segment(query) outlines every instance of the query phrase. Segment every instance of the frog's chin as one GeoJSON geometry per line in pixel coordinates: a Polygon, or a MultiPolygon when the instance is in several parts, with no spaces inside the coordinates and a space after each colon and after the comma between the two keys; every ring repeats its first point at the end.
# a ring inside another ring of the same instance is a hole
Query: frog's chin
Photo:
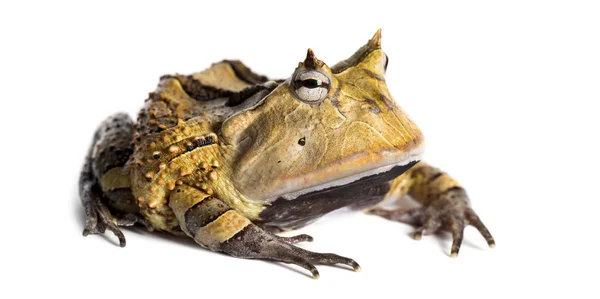
{"type": "Polygon", "coordinates": [[[272,202],[280,198],[292,200],[306,194],[334,189],[352,184],[368,177],[375,178],[374,183],[382,183],[391,180],[400,175],[419,161],[420,161],[423,154],[423,148],[421,147],[408,153],[404,159],[366,170],[356,174],[350,175],[345,177],[295,191],[275,196],[267,199],[267,202],[272,202]]]}

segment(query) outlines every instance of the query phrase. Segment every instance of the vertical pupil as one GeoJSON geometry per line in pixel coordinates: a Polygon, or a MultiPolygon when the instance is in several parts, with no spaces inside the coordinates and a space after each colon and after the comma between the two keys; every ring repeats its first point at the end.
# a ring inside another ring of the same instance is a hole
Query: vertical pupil
{"type": "Polygon", "coordinates": [[[302,86],[308,88],[313,89],[311,88],[316,88],[320,86],[319,81],[315,79],[307,79],[302,81],[302,86]]]}

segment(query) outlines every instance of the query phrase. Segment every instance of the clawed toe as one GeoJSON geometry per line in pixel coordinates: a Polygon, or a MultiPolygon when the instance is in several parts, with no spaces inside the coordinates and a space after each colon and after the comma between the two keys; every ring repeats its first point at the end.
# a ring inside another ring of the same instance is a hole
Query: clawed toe
{"type": "Polygon", "coordinates": [[[126,240],[124,235],[115,223],[111,214],[108,208],[101,203],[97,202],[93,204],[90,210],[90,215],[87,215],[86,220],[85,227],[82,233],[84,237],[90,234],[103,234],[107,229],[114,233],[114,235],[118,238],[120,247],[126,247],[126,240]]]}
{"type": "Polygon", "coordinates": [[[312,274],[315,279],[319,278],[319,273],[314,264],[329,265],[344,265],[349,266],[356,272],[360,271],[360,266],[355,260],[334,254],[330,253],[318,253],[309,251],[296,247],[295,247],[290,251],[283,253],[284,256],[289,255],[293,256],[290,258],[283,258],[282,261],[287,262],[291,262],[309,270],[312,274]]]}
{"type": "Polygon", "coordinates": [[[360,266],[357,262],[352,259],[340,256],[335,254],[329,253],[318,253],[310,252],[310,257],[311,261],[319,264],[328,265],[332,265],[339,264],[346,265],[352,267],[355,272],[360,271],[360,266]]]}
{"type": "Polygon", "coordinates": [[[465,214],[466,218],[470,225],[471,225],[478,229],[478,230],[483,237],[484,237],[490,248],[494,248],[495,246],[495,241],[491,234],[482,222],[475,212],[471,209],[466,209],[465,214]]]}
{"type": "Polygon", "coordinates": [[[424,228],[422,227],[418,228],[412,233],[412,238],[417,241],[422,239],[423,233],[424,228]]]}
{"type": "Polygon", "coordinates": [[[366,213],[380,216],[384,218],[417,226],[412,235],[412,239],[419,240],[425,235],[433,234],[442,229],[450,232],[453,239],[450,254],[451,257],[457,257],[464,237],[464,230],[467,225],[471,225],[475,227],[486,240],[490,248],[495,248],[495,241],[491,234],[473,210],[469,206],[467,201],[459,197],[452,197],[450,202],[441,200],[430,206],[411,209],[403,209],[389,210],[376,208],[368,211],[366,213]]]}
{"type": "Polygon", "coordinates": [[[265,259],[290,264],[294,264],[310,271],[314,279],[319,278],[319,273],[315,265],[319,264],[324,265],[332,265],[339,264],[352,267],[355,271],[359,271],[360,267],[357,262],[352,259],[330,253],[317,253],[292,245],[299,242],[314,240],[311,236],[305,234],[289,237],[284,237],[278,236],[255,225],[251,224],[238,237],[227,240],[220,249],[220,250],[236,257],[258,259],[265,259]]]}
{"type": "Polygon", "coordinates": [[[309,235],[305,234],[301,234],[299,235],[290,237],[286,237],[278,236],[280,240],[290,244],[296,244],[302,242],[311,242],[313,241],[313,237],[309,235]]]}
{"type": "Polygon", "coordinates": [[[416,225],[422,221],[423,213],[423,208],[406,209],[402,209],[402,208],[394,210],[390,210],[378,208],[374,208],[366,211],[367,214],[377,215],[387,219],[404,223],[412,225],[416,225]]]}
{"type": "Polygon", "coordinates": [[[449,226],[449,230],[451,231],[453,238],[453,242],[451,248],[450,256],[453,258],[457,257],[463,240],[464,231],[465,225],[463,224],[458,220],[452,217],[450,217],[449,226]]]}

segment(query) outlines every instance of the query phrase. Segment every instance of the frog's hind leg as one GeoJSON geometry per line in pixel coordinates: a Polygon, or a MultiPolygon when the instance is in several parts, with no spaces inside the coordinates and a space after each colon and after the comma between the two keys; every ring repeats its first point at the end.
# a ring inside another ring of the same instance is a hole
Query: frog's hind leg
{"type": "Polygon", "coordinates": [[[110,230],[118,237],[120,246],[124,247],[126,243],[125,238],[118,226],[129,226],[139,222],[149,227],[137,214],[137,207],[131,193],[128,174],[124,167],[133,151],[131,142],[133,122],[126,114],[119,113],[110,117],[102,123],[96,131],[81,173],[79,183],[79,193],[86,217],[83,235],[104,233],[106,229],[110,230]]]}

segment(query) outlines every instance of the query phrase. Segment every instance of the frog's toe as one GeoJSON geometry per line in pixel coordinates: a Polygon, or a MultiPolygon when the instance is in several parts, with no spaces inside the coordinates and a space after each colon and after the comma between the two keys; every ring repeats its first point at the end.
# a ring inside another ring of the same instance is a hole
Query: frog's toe
{"type": "Polygon", "coordinates": [[[450,256],[454,258],[457,257],[459,250],[463,240],[464,230],[465,226],[465,222],[461,218],[457,217],[450,216],[448,222],[448,228],[452,234],[453,242],[451,248],[450,256]]]}
{"type": "Polygon", "coordinates": [[[427,217],[424,221],[421,221],[421,225],[417,227],[413,233],[412,234],[413,239],[417,240],[421,239],[423,235],[430,235],[435,233],[439,230],[442,225],[440,219],[436,217],[430,216],[431,217],[427,217]]]}
{"type": "Polygon", "coordinates": [[[411,236],[416,240],[420,240],[423,235],[429,235],[434,234],[441,230],[451,232],[453,241],[450,252],[450,257],[457,257],[463,240],[465,226],[471,225],[478,229],[485,239],[491,248],[495,247],[495,241],[491,234],[470,206],[469,201],[464,190],[460,189],[448,191],[444,196],[439,197],[428,206],[424,206],[412,209],[398,209],[394,210],[374,209],[367,211],[370,214],[377,215],[388,219],[417,226],[411,236]]]}
{"type": "Polygon", "coordinates": [[[107,229],[111,231],[115,234],[119,240],[120,247],[126,247],[126,240],[124,235],[118,227],[115,220],[106,206],[99,201],[90,201],[88,206],[84,206],[86,213],[86,217],[85,226],[83,232],[83,236],[86,236],[90,234],[103,234],[107,229]]]}
{"type": "Polygon", "coordinates": [[[495,241],[490,233],[475,213],[471,208],[467,208],[452,212],[452,214],[447,217],[446,224],[446,229],[452,233],[453,241],[450,254],[451,257],[457,257],[463,238],[464,230],[467,225],[471,225],[478,229],[486,240],[490,248],[495,248],[495,241]]]}
{"type": "Polygon", "coordinates": [[[413,225],[420,223],[423,216],[424,209],[420,208],[407,209],[401,208],[394,210],[390,210],[379,208],[374,208],[366,211],[367,214],[375,215],[391,220],[413,225]]]}
{"type": "Polygon", "coordinates": [[[485,239],[491,249],[495,247],[495,241],[488,229],[486,227],[475,212],[470,208],[468,208],[465,212],[466,220],[467,218],[468,223],[476,228],[485,239]]]}
{"type": "Polygon", "coordinates": [[[355,260],[334,254],[330,253],[318,253],[307,251],[309,259],[314,262],[318,264],[331,265],[339,264],[346,265],[352,267],[355,272],[360,271],[360,266],[355,260]]]}
{"type": "Polygon", "coordinates": [[[301,234],[299,235],[290,237],[286,237],[278,236],[280,240],[290,244],[296,244],[302,242],[311,242],[313,241],[313,237],[309,235],[305,234],[301,234]]]}
{"type": "Polygon", "coordinates": [[[286,263],[292,263],[307,269],[312,273],[313,278],[319,278],[319,273],[314,264],[329,265],[346,265],[352,267],[354,271],[359,271],[360,267],[358,263],[352,259],[330,253],[322,253],[312,252],[292,245],[284,246],[279,246],[275,245],[267,258],[286,263]]]}
{"type": "Polygon", "coordinates": [[[490,233],[472,209],[467,204],[459,204],[448,202],[448,203],[437,205],[431,205],[424,210],[424,218],[423,225],[417,228],[413,234],[413,238],[417,240],[423,235],[427,235],[435,233],[441,230],[449,231],[452,235],[452,243],[450,252],[450,256],[454,258],[457,257],[463,241],[465,227],[471,225],[478,229],[492,249],[495,245],[495,241],[490,233]]]}
{"type": "Polygon", "coordinates": [[[310,271],[315,279],[319,278],[319,274],[316,268],[313,264],[328,265],[346,265],[352,267],[355,272],[361,271],[358,263],[352,259],[330,253],[319,253],[306,250],[294,246],[283,250],[275,250],[270,258],[279,261],[287,263],[292,263],[307,269],[310,271]]]}
{"type": "Polygon", "coordinates": [[[291,264],[297,265],[310,271],[313,278],[319,278],[319,273],[314,265],[318,264],[333,265],[337,264],[350,266],[357,272],[360,268],[359,264],[352,259],[330,253],[320,253],[312,252],[291,244],[302,241],[311,241],[313,238],[305,234],[292,237],[281,237],[268,232],[257,226],[251,224],[247,227],[238,235],[229,239],[223,243],[220,249],[225,252],[236,257],[258,259],[264,259],[291,264]]]}
{"type": "Polygon", "coordinates": [[[143,225],[149,232],[155,231],[151,224],[147,220],[143,218],[138,215],[128,213],[116,218],[116,222],[117,226],[121,227],[126,226],[134,226],[135,224],[139,224],[143,225]]]}
{"type": "Polygon", "coordinates": [[[90,216],[86,218],[85,225],[83,232],[83,236],[86,236],[90,234],[101,234],[105,232],[106,226],[100,221],[97,220],[99,219],[95,216],[90,216]]]}

